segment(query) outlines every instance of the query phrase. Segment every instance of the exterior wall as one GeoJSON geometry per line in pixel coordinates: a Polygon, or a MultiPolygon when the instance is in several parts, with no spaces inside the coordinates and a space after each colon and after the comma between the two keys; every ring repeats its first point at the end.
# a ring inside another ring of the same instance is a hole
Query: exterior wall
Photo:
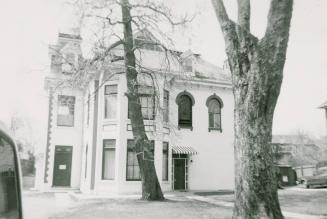
{"type": "MultiPolygon", "coordinates": [[[[157,96],[156,101],[156,115],[155,120],[145,120],[145,125],[150,129],[147,133],[149,139],[155,141],[155,165],[158,177],[163,191],[168,191],[172,189],[172,171],[173,167],[172,146],[186,146],[194,148],[199,154],[189,156],[188,163],[189,168],[188,189],[195,190],[230,189],[234,188],[233,125],[233,97],[229,82],[218,83],[216,79],[195,77],[195,69],[190,72],[184,72],[183,76],[192,76],[188,78],[180,79],[182,69],[176,59],[171,59],[170,73],[164,73],[160,71],[155,75],[157,96]],[[178,107],[176,101],[177,95],[184,91],[190,92],[195,101],[193,108],[193,129],[178,129],[178,107]],[[222,115],[222,132],[216,130],[208,131],[208,109],[205,101],[214,94],[218,95],[223,102],[222,115]],[[163,142],[169,142],[168,181],[162,181],[162,150],[163,142]],[[169,91],[169,123],[164,123],[162,118],[163,94],[164,89],[169,91]]],[[[127,140],[133,138],[128,115],[128,101],[125,95],[127,90],[125,74],[119,73],[108,81],[104,82],[105,75],[90,79],[88,84],[81,90],[64,89],[60,90],[60,94],[76,96],[75,111],[75,122],[74,127],[58,127],[56,123],[58,91],[54,95],[51,114],[51,134],[48,179],[46,190],[52,187],[55,145],[64,145],[73,146],[73,152],[71,182],[71,187],[78,188],[85,193],[103,194],[141,192],[141,181],[126,181],[127,140]],[[111,180],[102,180],[103,144],[104,139],[116,139],[115,158],[115,178],[111,180]],[[105,85],[118,84],[117,105],[117,119],[104,119],[104,91],[105,85]],[[89,93],[90,95],[90,109],[87,108],[89,93]],[[100,87],[96,88],[96,80],[99,80],[100,87]],[[89,122],[87,125],[88,111],[89,113],[89,122]]],[[[142,55],[143,65],[152,69],[165,68],[165,55],[157,51],[148,51],[142,55]]],[[[121,72],[122,66],[118,64],[117,70],[111,69],[109,73],[121,72]]],[[[200,61],[194,61],[194,63],[200,65],[200,61]]],[[[60,79],[63,75],[57,75],[60,79]]],[[[213,68],[209,66],[208,71],[213,68]]]]}
{"type": "MultiPolygon", "coordinates": [[[[199,154],[191,156],[189,160],[189,189],[196,190],[225,189],[232,189],[234,184],[233,175],[234,168],[233,161],[233,100],[232,93],[230,88],[223,88],[216,85],[208,86],[200,86],[188,84],[177,84],[172,87],[164,89],[170,90],[170,123],[163,125],[160,114],[162,112],[157,112],[156,121],[147,120],[144,124],[155,124],[155,132],[147,132],[148,136],[150,140],[155,140],[155,165],[158,177],[164,192],[172,189],[172,146],[192,146],[199,154]],[[178,130],[177,117],[178,108],[175,100],[178,94],[186,90],[192,94],[195,100],[193,108],[193,130],[185,129],[178,130]],[[224,106],[222,109],[222,125],[223,131],[208,131],[208,109],[206,105],[207,98],[215,93],[222,99],[224,106]],[[169,181],[162,181],[162,146],[164,141],[169,143],[169,181]]],[[[106,82],[99,90],[98,137],[96,161],[95,188],[94,192],[99,194],[110,193],[120,193],[141,192],[141,181],[126,181],[126,174],[127,139],[133,139],[132,132],[128,129],[130,122],[128,118],[128,104],[127,97],[123,94],[127,91],[125,75],[121,75],[114,80],[106,82]],[[102,180],[103,139],[116,139],[115,176],[115,180],[102,180]],[[111,84],[118,84],[117,115],[117,120],[108,120],[104,119],[104,86],[111,84]]],[[[158,79],[160,105],[162,106],[163,102],[163,95],[164,83],[158,79]]]]}
{"type": "Polygon", "coordinates": [[[171,136],[171,145],[190,146],[196,150],[198,154],[191,157],[189,165],[189,189],[193,190],[214,189],[230,189],[234,187],[234,174],[233,129],[233,99],[231,90],[227,88],[225,89],[217,87],[188,86],[184,84],[180,84],[171,95],[171,111],[176,113],[172,113],[171,121],[175,127],[177,126],[178,116],[176,112],[178,112],[178,107],[175,101],[177,95],[185,90],[193,95],[195,102],[193,109],[193,130],[187,129],[174,130],[171,136]],[[222,99],[224,105],[221,112],[222,126],[222,132],[216,130],[208,131],[208,109],[206,105],[207,98],[215,93],[222,99]]]}
{"type": "Polygon", "coordinates": [[[53,184],[53,173],[54,169],[55,149],[55,145],[68,146],[72,146],[73,148],[72,156],[71,177],[71,188],[79,188],[80,184],[81,160],[82,138],[83,112],[83,103],[84,99],[81,91],[67,89],[57,90],[54,94],[52,113],[52,121],[51,134],[49,163],[48,176],[48,181],[45,185],[45,189],[51,188],[53,184]],[[69,127],[57,126],[58,95],[64,95],[75,96],[74,127],[69,127]]]}

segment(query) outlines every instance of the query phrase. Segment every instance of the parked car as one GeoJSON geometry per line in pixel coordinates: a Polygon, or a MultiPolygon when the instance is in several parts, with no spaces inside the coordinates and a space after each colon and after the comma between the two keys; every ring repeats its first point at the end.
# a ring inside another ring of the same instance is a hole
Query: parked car
{"type": "Polygon", "coordinates": [[[10,131],[0,122],[0,219],[22,219],[23,217],[22,203],[21,170],[19,161],[17,153],[17,147],[13,139],[10,134],[10,131]]]}
{"type": "Polygon", "coordinates": [[[304,181],[304,185],[307,187],[305,188],[320,187],[327,186],[327,172],[319,172],[318,170],[318,173],[316,175],[308,177],[304,177],[303,179],[304,181]]]}

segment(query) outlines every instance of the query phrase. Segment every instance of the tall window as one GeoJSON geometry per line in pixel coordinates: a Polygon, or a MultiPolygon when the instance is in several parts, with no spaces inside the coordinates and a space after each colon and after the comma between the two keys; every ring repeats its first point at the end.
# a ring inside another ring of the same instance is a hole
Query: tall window
{"type": "Polygon", "coordinates": [[[90,114],[90,94],[88,94],[87,103],[87,126],[89,126],[90,114]]]}
{"type": "MultiPolygon", "coordinates": [[[[136,153],[135,151],[135,147],[134,140],[128,140],[127,143],[127,160],[126,175],[126,179],[129,180],[140,180],[140,171],[136,153]]],[[[151,141],[151,149],[152,155],[154,158],[154,141],[151,141]]]]}
{"type": "MultiPolygon", "coordinates": [[[[154,120],[155,118],[155,95],[152,79],[150,75],[143,73],[139,74],[138,75],[138,81],[139,85],[138,86],[139,100],[140,102],[143,119],[150,120],[154,120]]],[[[128,114],[128,118],[131,118],[131,112],[130,107],[129,105],[128,114]]]]}
{"type": "Polygon", "coordinates": [[[168,169],[169,155],[169,146],[168,142],[163,142],[163,150],[162,167],[162,180],[164,181],[168,181],[168,171],[169,167],[168,169]]]}
{"type": "Polygon", "coordinates": [[[67,126],[71,127],[74,126],[74,115],[75,97],[73,96],[58,95],[58,104],[57,121],[57,125],[60,126],[67,126]]]}
{"type": "Polygon", "coordinates": [[[105,110],[104,115],[105,119],[115,119],[117,115],[117,85],[106,85],[105,88],[105,110]]]}
{"type": "Polygon", "coordinates": [[[75,64],[75,55],[73,53],[69,53],[65,55],[63,62],[63,74],[71,74],[73,71],[75,64]]]}
{"type": "Polygon", "coordinates": [[[51,55],[51,69],[54,69],[55,72],[61,72],[62,70],[62,57],[59,55],[51,55]]]}
{"type": "Polygon", "coordinates": [[[186,94],[183,94],[179,96],[177,100],[178,106],[178,123],[179,127],[192,127],[192,108],[193,102],[190,96],[186,94]]]}
{"type": "Polygon", "coordinates": [[[163,98],[163,120],[164,122],[168,122],[169,120],[169,91],[165,90],[164,89],[163,98]]]}
{"type": "Polygon", "coordinates": [[[221,123],[221,108],[223,107],[221,99],[218,96],[214,95],[213,96],[208,98],[207,103],[208,110],[209,124],[209,131],[212,130],[222,130],[221,123]]]}
{"type": "Polygon", "coordinates": [[[103,140],[103,160],[102,175],[102,179],[109,180],[113,180],[115,177],[115,150],[116,140],[113,139],[103,140]]]}
{"type": "Polygon", "coordinates": [[[88,163],[88,145],[86,145],[85,154],[85,168],[84,172],[85,170],[84,175],[84,179],[88,178],[87,177],[87,173],[88,163]]]}

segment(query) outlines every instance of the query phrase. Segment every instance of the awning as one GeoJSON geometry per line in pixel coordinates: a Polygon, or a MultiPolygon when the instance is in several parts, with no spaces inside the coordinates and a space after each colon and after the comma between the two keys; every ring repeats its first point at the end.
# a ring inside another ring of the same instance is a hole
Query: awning
{"type": "Polygon", "coordinates": [[[173,154],[187,154],[191,155],[198,154],[198,153],[194,148],[186,146],[173,146],[172,149],[173,154]]]}

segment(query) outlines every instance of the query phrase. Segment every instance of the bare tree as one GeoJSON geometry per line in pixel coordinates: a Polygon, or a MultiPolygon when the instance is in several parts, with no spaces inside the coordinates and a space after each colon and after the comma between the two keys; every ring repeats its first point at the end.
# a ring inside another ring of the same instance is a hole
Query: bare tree
{"type": "Polygon", "coordinates": [[[235,137],[234,141],[235,159],[235,201],[233,218],[253,219],[258,218],[272,218],[276,219],[283,218],[278,199],[276,178],[273,161],[273,153],[270,144],[272,136],[272,124],[275,107],[280,91],[283,76],[283,72],[289,35],[290,23],[292,15],[293,0],[271,0],[266,31],[263,38],[259,39],[250,33],[250,0],[238,0],[238,21],[234,22],[229,18],[222,0],[212,0],[212,4],[224,36],[229,65],[231,71],[235,106],[234,117],[234,123],[235,137]]]}

